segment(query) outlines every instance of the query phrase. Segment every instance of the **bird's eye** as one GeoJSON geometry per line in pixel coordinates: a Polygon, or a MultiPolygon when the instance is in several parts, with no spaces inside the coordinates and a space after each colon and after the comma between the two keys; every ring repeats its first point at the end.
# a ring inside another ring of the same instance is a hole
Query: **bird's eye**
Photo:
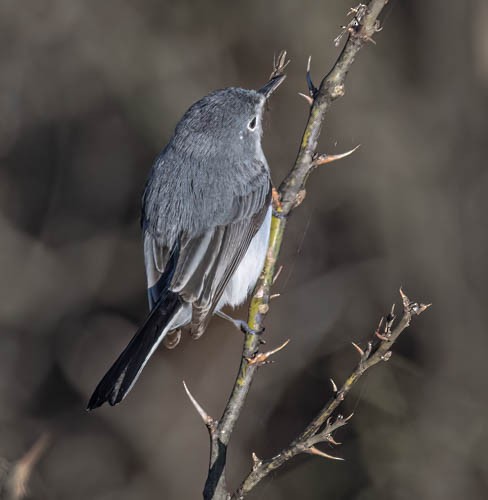
{"type": "Polygon", "coordinates": [[[249,122],[248,127],[248,129],[252,131],[255,129],[257,121],[256,117],[255,117],[249,122]]]}

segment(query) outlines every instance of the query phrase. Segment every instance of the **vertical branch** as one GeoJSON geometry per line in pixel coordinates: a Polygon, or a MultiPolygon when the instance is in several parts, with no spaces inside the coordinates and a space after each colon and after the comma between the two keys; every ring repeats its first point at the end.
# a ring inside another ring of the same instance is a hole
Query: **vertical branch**
{"type": "MultiPolygon", "coordinates": [[[[305,183],[312,170],[321,164],[326,163],[326,155],[317,156],[316,151],[323,120],[332,102],[343,95],[345,78],[358,52],[372,37],[379,28],[378,17],[388,0],[371,0],[367,6],[362,4],[350,11],[354,14],[352,21],[345,28],[348,38],[340,55],[330,72],[323,79],[318,89],[314,87],[308,70],[307,77],[311,97],[306,96],[311,105],[311,109],[294,166],[280,186],[279,191],[274,193],[273,202],[273,215],[268,251],[263,271],[257,285],[250,304],[248,323],[253,331],[262,331],[263,323],[269,309],[271,287],[287,221],[287,217],[295,207],[303,201],[305,183]]],[[[257,368],[263,362],[256,362],[260,344],[259,336],[248,332],[245,337],[242,357],[234,386],[222,417],[210,431],[211,450],[209,471],[204,490],[204,498],[218,500],[231,498],[226,484],[225,471],[227,447],[236,422],[241,412],[257,368]]],[[[283,73],[286,63],[286,53],[281,53],[275,66],[272,75],[283,73]]],[[[272,353],[265,353],[263,360],[272,353]]]]}

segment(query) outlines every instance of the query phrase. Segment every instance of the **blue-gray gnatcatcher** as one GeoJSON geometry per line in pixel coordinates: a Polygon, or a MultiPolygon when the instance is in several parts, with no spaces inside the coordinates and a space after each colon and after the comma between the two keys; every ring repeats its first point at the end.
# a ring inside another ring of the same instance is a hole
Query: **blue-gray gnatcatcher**
{"type": "Polygon", "coordinates": [[[259,91],[229,88],[213,92],[191,106],[176,127],[174,134],[153,165],[143,196],[142,222],[150,314],[125,349],[99,383],[90,399],[87,409],[93,409],[107,402],[111,405],[119,403],[131,389],[149,358],[164,338],[177,342],[181,327],[188,328],[195,339],[202,335],[212,315],[226,305],[237,306],[245,300],[256,283],[264,263],[269,236],[271,216],[271,184],[269,168],[261,146],[262,120],[266,100],[285,78],[281,75],[273,78],[259,91]]]}

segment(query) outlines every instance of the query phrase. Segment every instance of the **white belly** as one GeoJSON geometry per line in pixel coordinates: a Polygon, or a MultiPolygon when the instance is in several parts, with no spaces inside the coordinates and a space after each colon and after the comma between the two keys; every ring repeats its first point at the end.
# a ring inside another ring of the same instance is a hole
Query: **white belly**
{"type": "Polygon", "coordinates": [[[232,277],[228,283],[216,308],[218,310],[226,305],[230,305],[234,307],[244,302],[254,287],[258,279],[263,267],[266,255],[269,240],[272,210],[270,206],[261,227],[253,238],[245,255],[232,277]]]}

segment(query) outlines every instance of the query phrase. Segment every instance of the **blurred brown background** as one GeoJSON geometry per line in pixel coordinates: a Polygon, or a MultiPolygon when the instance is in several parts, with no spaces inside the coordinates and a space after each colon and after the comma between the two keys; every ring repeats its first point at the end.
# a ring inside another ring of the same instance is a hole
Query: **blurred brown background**
{"type": "MultiPolygon", "coordinates": [[[[217,318],[199,342],[186,340],[174,351],[159,350],[124,404],[86,414],[84,406],[95,385],[130,337],[147,310],[139,221],[140,194],[152,161],[189,105],[212,89],[228,86],[258,87],[266,81],[274,54],[286,47],[292,60],[286,83],[272,100],[264,146],[277,184],[293,163],[308,107],[296,93],[304,90],[307,55],[312,54],[312,74],[318,82],[339,54],[333,42],[352,2],[340,0],[201,2],[127,1],[4,0],[0,4],[0,457],[18,459],[45,429],[52,432],[52,443],[34,472],[28,498],[63,500],[200,499],[208,462],[208,435],[183,392],[182,379],[210,413],[218,417],[232,385],[241,348],[241,336],[217,318]]],[[[435,303],[402,337],[390,362],[372,370],[347,401],[342,413],[356,411],[352,423],[337,434],[344,445],[332,452],[347,459],[339,463],[303,456],[266,481],[251,496],[255,499],[482,499],[488,496],[487,308],[487,234],[488,8],[485,0],[392,0],[385,12],[384,29],[360,55],[348,79],[345,97],[336,103],[327,119],[319,151],[337,153],[362,144],[353,157],[313,173],[306,200],[290,220],[281,260],[285,268],[275,287],[282,297],[273,302],[265,333],[270,346],[292,339],[275,364],[260,371],[231,444],[229,480],[235,487],[251,464],[251,451],[267,458],[295,436],[330,395],[329,376],[340,383],[358,360],[349,341],[365,342],[403,286],[411,298],[435,303]]]]}

